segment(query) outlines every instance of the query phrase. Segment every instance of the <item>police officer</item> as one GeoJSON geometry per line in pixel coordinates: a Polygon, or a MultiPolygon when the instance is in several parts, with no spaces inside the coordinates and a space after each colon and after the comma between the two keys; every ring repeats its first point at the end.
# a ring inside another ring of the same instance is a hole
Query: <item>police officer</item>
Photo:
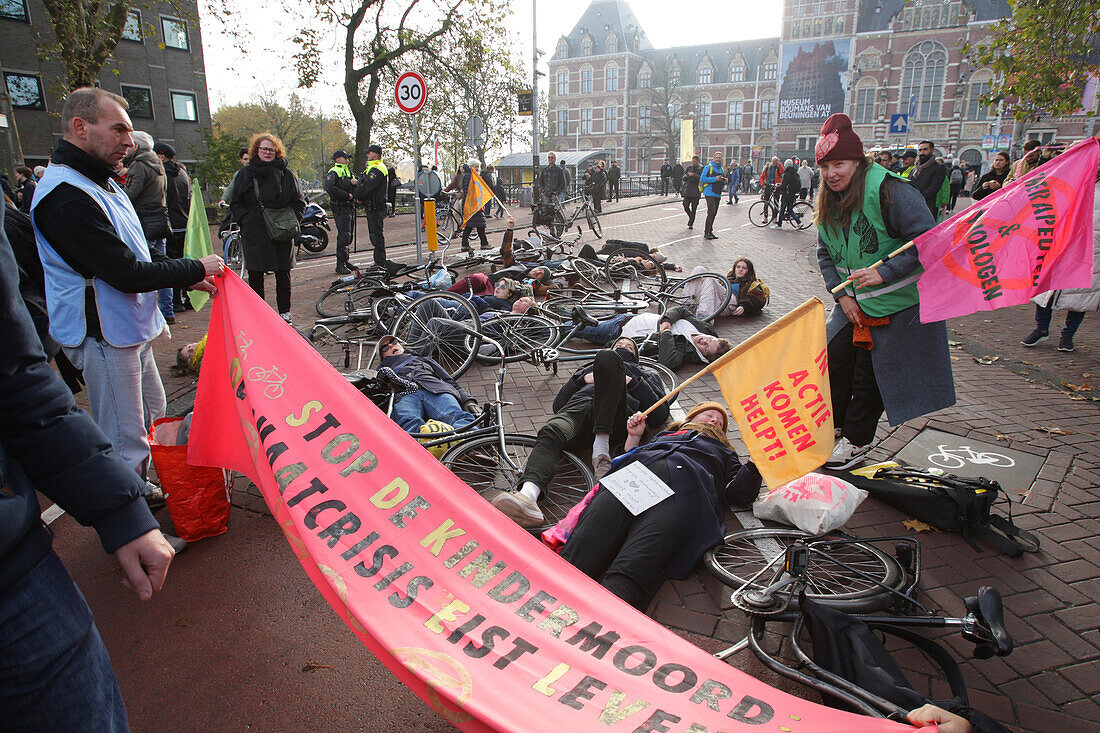
{"type": "Polygon", "coordinates": [[[376,266],[385,269],[387,263],[383,230],[387,211],[388,179],[388,171],[382,160],[382,147],[373,143],[368,147],[366,156],[367,160],[366,169],[359,178],[354,192],[355,198],[363,204],[367,221],[369,235],[373,249],[373,261],[376,266]]]}
{"type": "Polygon", "coordinates": [[[333,216],[338,232],[337,244],[336,273],[346,275],[359,268],[351,264],[349,251],[355,223],[355,201],[352,194],[355,186],[355,178],[349,166],[350,159],[348,153],[342,149],[334,152],[332,158],[334,165],[327,173],[324,179],[323,186],[331,201],[333,210],[333,216]]]}

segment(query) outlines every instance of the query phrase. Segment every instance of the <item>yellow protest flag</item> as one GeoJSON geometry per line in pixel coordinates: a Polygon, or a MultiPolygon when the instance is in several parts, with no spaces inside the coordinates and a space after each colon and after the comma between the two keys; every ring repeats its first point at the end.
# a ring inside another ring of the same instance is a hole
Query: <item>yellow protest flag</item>
{"type": "Polygon", "coordinates": [[[824,306],[818,298],[812,298],[737,346],[710,366],[732,415],[737,421],[742,439],[768,487],[772,490],[821,466],[829,458],[834,446],[833,421],[828,369],[824,306]]]}
{"type": "Polygon", "coordinates": [[[481,209],[495,197],[493,191],[476,170],[470,169],[470,182],[464,204],[462,226],[465,227],[466,223],[477,211],[481,209]]]}
{"type": "Polygon", "coordinates": [[[690,119],[685,119],[681,121],[680,134],[680,152],[679,161],[689,161],[694,154],[694,143],[693,126],[694,120],[690,119]]]}

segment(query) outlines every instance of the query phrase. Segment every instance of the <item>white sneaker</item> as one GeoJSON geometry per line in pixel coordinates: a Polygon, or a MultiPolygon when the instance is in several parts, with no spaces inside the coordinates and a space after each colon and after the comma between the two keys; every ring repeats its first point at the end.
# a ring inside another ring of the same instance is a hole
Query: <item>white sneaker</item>
{"type": "Polygon", "coordinates": [[[841,437],[836,443],[833,452],[825,464],[825,468],[836,470],[845,470],[852,467],[862,461],[863,457],[868,453],[871,447],[870,445],[860,446],[854,446],[846,437],[841,437]]]}
{"type": "Polygon", "coordinates": [[[290,312],[285,312],[279,314],[282,319],[288,324],[292,324],[292,316],[290,312]]]}
{"type": "Polygon", "coordinates": [[[512,492],[503,492],[492,499],[492,505],[521,526],[527,528],[539,527],[545,524],[545,517],[536,502],[518,491],[512,492]]]}

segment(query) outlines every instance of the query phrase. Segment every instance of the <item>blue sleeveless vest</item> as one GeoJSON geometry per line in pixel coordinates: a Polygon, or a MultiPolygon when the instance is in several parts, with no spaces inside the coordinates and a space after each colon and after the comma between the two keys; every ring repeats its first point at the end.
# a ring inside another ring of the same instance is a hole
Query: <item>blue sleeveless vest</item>
{"type": "MultiPolygon", "coordinates": [[[[121,347],[133,346],[153,339],[164,330],[165,322],[157,306],[157,293],[123,293],[97,278],[86,279],[70,267],[34,226],[35,236],[44,272],[51,336],[63,346],[76,347],[84,341],[87,331],[84,288],[90,283],[94,289],[96,306],[104,340],[112,346],[121,347]]],[[[32,222],[37,204],[61,183],[68,183],[87,193],[104,211],[119,237],[141,262],[151,262],[148,246],[137,215],[126,193],[115,181],[109,180],[110,192],[104,189],[70,167],[54,163],[49,165],[37,188],[31,208],[32,222]]],[[[80,226],[80,222],[72,222],[72,226],[80,226]]]]}

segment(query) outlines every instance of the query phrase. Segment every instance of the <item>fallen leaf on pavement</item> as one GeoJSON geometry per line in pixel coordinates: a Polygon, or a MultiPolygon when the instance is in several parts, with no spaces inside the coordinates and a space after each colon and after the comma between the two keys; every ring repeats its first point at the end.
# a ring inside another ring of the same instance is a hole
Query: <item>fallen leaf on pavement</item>
{"type": "Polygon", "coordinates": [[[994,435],[995,439],[1001,441],[1008,441],[1012,440],[1011,436],[999,433],[994,435]]]}
{"type": "Polygon", "coordinates": [[[935,527],[922,521],[914,519],[903,521],[903,526],[907,529],[918,532],[937,531],[935,527]]]}
{"type": "Polygon", "coordinates": [[[985,365],[990,365],[1000,359],[999,355],[994,357],[973,357],[975,362],[985,365]]]}
{"type": "Polygon", "coordinates": [[[332,669],[332,666],[316,663],[310,662],[301,667],[301,672],[306,673],[314,671],[320,669],[332,669]]]}
{"type": "Polygon", "coordinates": [[[1051,435],[1073,435],[1074,431],[1069,431],[1053,426],[1040,426],[1035,429],[1051,435]]]}

